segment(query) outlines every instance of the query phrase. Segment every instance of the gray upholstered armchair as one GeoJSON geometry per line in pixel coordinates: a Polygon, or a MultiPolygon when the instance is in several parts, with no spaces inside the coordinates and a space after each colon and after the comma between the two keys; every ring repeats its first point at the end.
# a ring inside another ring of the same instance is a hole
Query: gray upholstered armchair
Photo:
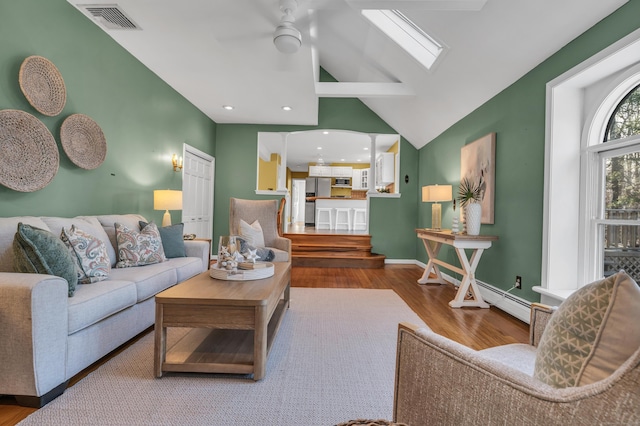
{"type": "Polygon", "coordinates": [[[230,235],[235,235],[242,236],[241,220],[248,224],[253,224],[256,220],[259,222],[264,240],[264,247],[272,250],[275,256],[273,261],[291,261],[291,240],[280,236],[278,232],[278,226],[277,219],[280,200],[251,200],[232,198],[230,199],[229,228],[230,235]]]}
{"type": "Polygon", "coordinates": [[[640,425],[640,297],[640,288],[622,272],[607,279],[585,286],[560,305],[557,311],[535,304],[532,308],[529,344],[514,344],[476,351],[445,338],[426,328],[419,328],[403,322],[399,327],[394,406],[394,421],[414,426],[427,425],[623,425],[640,425]],[[590,310],[604,300],[596,309],[599,313],[590,310]],[[593,293],[594,286],[599,288],[600,293],[593,293]],[[569,348],[570,353],[561,353],[569,348]]]}

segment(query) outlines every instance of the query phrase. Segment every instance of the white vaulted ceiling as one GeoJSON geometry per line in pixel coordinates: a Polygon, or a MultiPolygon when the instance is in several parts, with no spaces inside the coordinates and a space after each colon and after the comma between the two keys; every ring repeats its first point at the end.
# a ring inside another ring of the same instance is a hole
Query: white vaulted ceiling
{"type": "MultiPolygon", "coordinates": [[[[219,123],[317,125],[319,96],[343,96],[358,97],[416,148],[421,148],[453,124],[504,89],[573,39],[624,4],[625,0],[298,0],[295,25],[302,32],[302,48],[295,54],[278,53],[272,42],[273,33],[282,15],[277,0],[88,0],[95,5],[117,5],[141,30],[107,29],[97,22],[112,38],[213,120],[219,123]],[[428,71],[362,16],[360,9],[398,9],[433,38],[446,46],[445,54],[428,71]],[[317,84],[320,66],[338,80],[339,84],[317,84]],[[223,105],[232,105],[236,108],[230,111],[223,109],[223,105]],[[291,111],[282,111],[284,105],[293,107],[291,111]]],[[[82,11],[82,0],[67,0],[82,11]]]]}

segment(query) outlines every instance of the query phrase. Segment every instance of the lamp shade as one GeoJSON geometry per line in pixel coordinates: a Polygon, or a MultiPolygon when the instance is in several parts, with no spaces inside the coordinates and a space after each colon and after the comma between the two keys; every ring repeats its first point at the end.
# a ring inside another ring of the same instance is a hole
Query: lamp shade
{"type": "Polygon", "coordinates": [[[452,185],[429,185],[422,187],[422,202],[437,202],[452,201],[452,185]]]}
{"type": "Polygon", "coordinates": [[[182,191],[176,190],[154,190],[154,210],[182,210],[182,191]]]}

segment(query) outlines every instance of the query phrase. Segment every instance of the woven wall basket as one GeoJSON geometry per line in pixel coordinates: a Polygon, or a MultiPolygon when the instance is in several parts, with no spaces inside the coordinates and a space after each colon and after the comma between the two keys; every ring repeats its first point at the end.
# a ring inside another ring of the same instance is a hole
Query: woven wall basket
{"type": "Polygon", "coordinates": [[[30,56],[25,59],[20,67],[19,76],[19,84],[22,91],[29,103],[39,112],[48,116],[57,116],[63,109],[66,102],[66,88],[62,77],[60,73],[53,63],[41,56],[30,56]]]}
{"type": "Polygon", "coordinates": [[[23,111],[13,110],[1,110],[0,115],[0,184],[17,191],[26,192],[32,192],[43,188],[50,183],[58,171],[59,163],[59,156],[57,146],[54,137],[43,123],[32,115],[23,111]]]}
{"type": "Polygon", "coordinates": [[[69,158],[74,164],[83,169],[91,170],[100,166],[105,161],[107,148],[105,136],[97,123],[88,116],[81,114],[73,114],[65,119],[61,126],[60,135],[62,147],[69,158]]]}

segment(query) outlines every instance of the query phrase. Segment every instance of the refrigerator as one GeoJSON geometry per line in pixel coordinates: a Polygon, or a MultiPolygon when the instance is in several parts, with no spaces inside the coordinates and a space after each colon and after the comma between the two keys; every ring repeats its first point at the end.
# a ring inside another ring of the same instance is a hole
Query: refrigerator
{"type": "MultiPolygon", "coordinates": [[[[331,178],[306,178],[306,197],[331,197],[331,178]]],[[[307,201],[305,203],[305,226],[315,226],[315,201],[307,201]]]]}

